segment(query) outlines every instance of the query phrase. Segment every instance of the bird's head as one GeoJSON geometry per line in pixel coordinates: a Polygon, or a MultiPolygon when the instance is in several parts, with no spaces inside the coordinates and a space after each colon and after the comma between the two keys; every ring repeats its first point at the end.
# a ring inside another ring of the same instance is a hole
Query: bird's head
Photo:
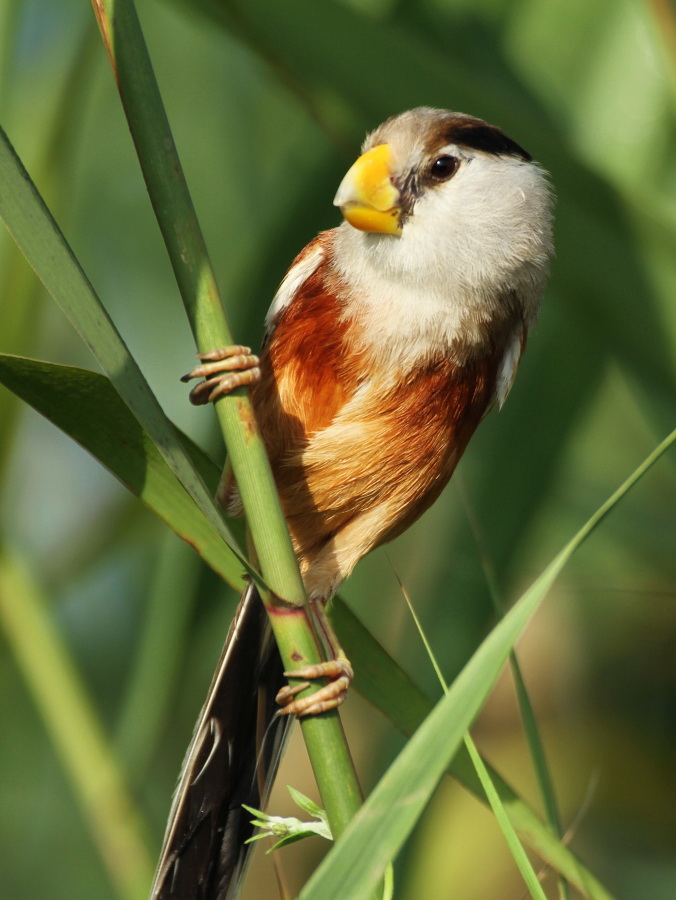
{"type": "Polygon", "coordinates": [[[519,288],[521,279],[535,281],[539,292],[546,276],[551,247],[551,194],[545,173],[524,149],[497,127],[465,114],[423,107],[389,118],[365,139],[361,155],[343,178],[333,203],[340,208],[354,238],[348,241],[356,249],[357,243],[382,266],[384,276],[417,279],[418,283],[447,280],[451,272],[456,285],[483,292],[519,288]]]}

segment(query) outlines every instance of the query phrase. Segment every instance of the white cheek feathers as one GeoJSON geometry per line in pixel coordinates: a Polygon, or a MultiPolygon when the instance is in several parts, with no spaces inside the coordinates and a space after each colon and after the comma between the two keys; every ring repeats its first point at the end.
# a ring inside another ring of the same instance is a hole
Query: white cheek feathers
{"type": "Polygon", "coordinates": [[[425,250],[432,277],[437,283],[450,279],[465,292],[489,299],[495,293],[515,291],[523,294],[524,317],[529,324],[534,318],[548,272],[548,261],[552,251],[551,236],[551,196],[544,173],[534,164],[508,158],[494,158],[481,153],[463,161],[455,177],[447,183],[425,192],[415,204],[412,216],[405,226],[402,242],[410,242],[409,257],[416,259],[425,250]]]}

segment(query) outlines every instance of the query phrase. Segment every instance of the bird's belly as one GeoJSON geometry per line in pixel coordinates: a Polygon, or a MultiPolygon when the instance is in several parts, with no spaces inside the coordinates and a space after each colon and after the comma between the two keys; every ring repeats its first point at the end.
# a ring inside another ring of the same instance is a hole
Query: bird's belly
{"type": "Polygon", "coordinates": [[[451,417],[413,415],[406,422],[398,415],[357,421],[348,425],[343,422],[308,440],[307,446],[297,453],[291,453],[274,465],[275,475],[291,532],[299,557],[311,559],[332,538],[360,518],[366,519],[375,511],[380,511],[375,520],[370,519],[370,538],[362,548],[363,554],[398,535],[420,516],[435,500],[449,479],[475,426],[458,428],[451,417]]]}
{"type": "Polygon", "coordinates": [[[376,508],[382,508],[382,517],[370,549],[395,537],[411,524],[432,504],[448,481],[460,454],[453,445],[446,443],[437,453],[409,458],[409,465],[394,464],[390,454],[377,454],[370,448],[370,460],[365,460],[361,448],[355,447],[354,459],[343,462],[334,479],[327,479],[324,473],[305,469],[297,473],[304,489],[294,491],[289,500],[282,494],[289,524],[301,556],[306,554],[314,547],[320,545],[357,518],[365,516],[376,508]],[[299,502],[303,493],[305,502],[299,502]]]}

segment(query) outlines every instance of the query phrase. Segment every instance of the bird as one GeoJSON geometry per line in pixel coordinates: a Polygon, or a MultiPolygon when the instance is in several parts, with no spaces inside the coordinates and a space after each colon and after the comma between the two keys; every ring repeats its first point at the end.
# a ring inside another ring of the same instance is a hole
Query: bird
{"type": "MultiPolygon", "coordinates": [[[[359,157],[342,179],[334,200],[344,222],[312,239],[292,263],[269,307],[260,354],[242,345],[213,349],[183,379],[199,379],[189,398],[197,405],[213,402],[237,387],[247,386],[266,448],[309,601],[321,610],[367,553],[402,534],[436,500],[450,478],[477,426],[492,408],[502,406],[510,390],[547,283],[552,254],[553,193],[547,172],[499,127],[467,114],[420,106],[390,117],[366,136],[359,157]]],[[[288,686],[255,587],[248,585],[236,614],[179,780],[151,895],[152,900],[222,900],[233,895],[245,866],[244,840],[252,833],[240,803],[258,807],[264,800],[290,716],[313,714],[342,704],[352,677],[351,665],[339,649],[322,673],[331,675],[327,684],[306,700],[288,686]],[[274,733],[261,749],[260,736],[269,725],[274,733]]],[[[226,466],[217,499],[229,515],[243,514],[235,478],[226,466]]]]}

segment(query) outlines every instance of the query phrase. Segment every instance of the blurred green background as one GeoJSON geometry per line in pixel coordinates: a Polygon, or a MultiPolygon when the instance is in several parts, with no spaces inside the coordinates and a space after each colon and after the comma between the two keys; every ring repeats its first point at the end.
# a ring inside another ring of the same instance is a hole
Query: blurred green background
{"type": "MultiPolygon", "coordinates": [[[[437,694],[434,677],[407,613],[394,570],[412,597],[450,681],[494,621],[484,567],[492,568],[506,603],[516,598],[578,527],[673,426],[675,408],[676,286],[676,24],[667,0],[256,0],[155,0],[138,7],[179,150],[238,340],[258,345],[267,306],[291,259],[317,231],[339,223],[332,197],[364,134],[385,117],[417,104],[437,105],[478,115],[501,126],[549,170],[557,193],[556,260],[539,324],[505,410],[486,419],[443,498],[407,535],[363,561],[342,593],[371,629],[428,691],[437,694]]],[[[149,866],[158,852],[170,795],[236,599],[201,562],[81,449],[0,387],[1,538],[9,554],[22,559],[40,590],[121,763],[147,834],[149,866]]],[[[618,898],[667,900],[676,896],[676,774],[676,481],[672,455],[658,464],[572,561],[519,646],[573,848],[618,898]]],[[[219,459],[222,453],[210,411],[191,409],[178,378],[193,363],[193,346],[89,5],[83,0],[0,0],[0,120],[170,417],[219,459]]],[[[0,628],[0,898],[118,897],[6,637],[0,628]]],[[[397,863],[397,897],[407,900],[520,900],[524,890],[490,813],[447,780],[397,863]]],[[[92,367],[88,352],[2,232],[0,236],[0,351],[92,367]]],[[[481,749],[511,782],[538,803],[509,678],[504,678],[474,730],[481,749]]],[[[371,786],[403,740],[354,694],[343,716],[364,784],[371,786]]],[[[292,894],[323,851],[318,842],[284,850],[292,894]]],[[[295,739],[279,780],[314,794],[302,744],[295,739]]],[[[268,858],[254,869],[247,899],[277,896],[268,858]]],[[[281,791],[272,811],[292,811],[281,791]]]]}

